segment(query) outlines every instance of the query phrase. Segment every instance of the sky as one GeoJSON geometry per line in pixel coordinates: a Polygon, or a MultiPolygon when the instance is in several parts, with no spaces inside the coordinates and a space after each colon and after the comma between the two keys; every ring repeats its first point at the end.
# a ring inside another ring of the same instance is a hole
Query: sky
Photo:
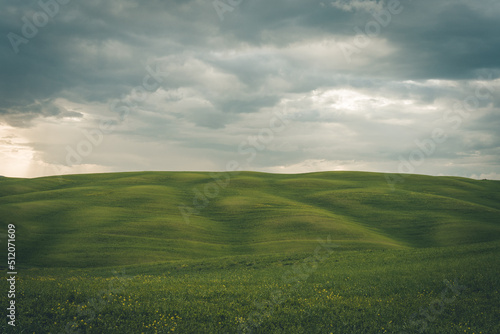
{"type": "Polygon", "coordinates": [[[223,171],[235,169],[280,173],[297,173],[345,170],[461,176],[475,178],[500,179],[500,2],[496,0],[354,0],[350,1],[242,0],[106,0],[56,0],[24,1],[0,0],[0,175],[12,177],[35,177],[63,174],[154,170],[173,171],[223,171]]]}

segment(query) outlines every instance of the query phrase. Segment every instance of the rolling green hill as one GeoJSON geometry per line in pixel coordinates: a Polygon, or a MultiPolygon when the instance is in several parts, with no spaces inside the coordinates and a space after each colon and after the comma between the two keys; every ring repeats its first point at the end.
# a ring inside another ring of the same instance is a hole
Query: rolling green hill
{"type": "Polygon", "coordinates": [[[19,265],[30,267],[95,267],[154,263],[175,260],[212,258],[236,255],[292,254],[315,249],[318,237],[324,240],[329,236],[339,246],[339,250],[420,248],[442,246],[454,246],[500,240],[500,182],[452,177],[409,175],[394,190],[388,186],[384,174],[359,172],[327,172],[291,175],[242,172],[237,174],[193,172],[132,172],[102,174],[70,175],[30,179],[0,178],[0,226],[5,232],[7,224],[12,223],[17,227],[19,265]]]}
{"type": "MultiPolygon", "coordinates": [[[[500,285],[498,256],[500,248],[500,182],[471,180],[463,178],[408,175],[393,187],[388,186],[385,174],[357,172],[332,172],[291,175],[256,173],[137,172],[104,174],[59,176],[33,179],[0,178],[0,235],[4,239],[8,224],[16,225],[16,326],[0,321],[0,333],[238,333],[369,333],[499,333],[500,285]],[[323,246],[328,240],[335,244],[334,250],[323,246]]],[[[13,287],[4,278],[0,283],[0,290],[6,292],[13,287]]],[[[8,305],[12,299],[2,292],[0,305],[8,305]]]]}

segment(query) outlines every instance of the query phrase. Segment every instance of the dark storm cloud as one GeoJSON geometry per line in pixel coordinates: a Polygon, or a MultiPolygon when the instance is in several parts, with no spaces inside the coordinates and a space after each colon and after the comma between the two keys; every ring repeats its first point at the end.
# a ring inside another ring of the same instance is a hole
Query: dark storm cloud
{"type": "MultiPolygon", "coordinates": [[[[294,42],[332,36],[355,36],[354,27],[361,27],[374,18],[366,11],[343,11],[327,3],[295,1],[245,1],[233,11],[225,13],[225,21],[219,22],[214,9],[209,2],[193,1],[167,1],[138,2],[134,1],[103,1],[72,2],[60,6],[59,13],[26,44],[19,45],[20,53],[15,55],[6,37],[1,45],[0,61],[2,65],[2,107],[23,106],[37,99],[54,97],[64,91],[77,90],[83,99],[103,101],[119,95],[134,87],[144,71],[144,62],[149,58],[182,53],[191,50],[200,54],[228,48],[238,48],[241,44],[285,46],[294,42]]],[[[378,74],[402,79],[459,78],[473,78],[479,69],[499,69],[498,56],[500,51],[499,22],[494,13],[500,13],[499,6],[496,2],[481,2],[484,6],[462,2],[401,1],[404,11],[393,19],[387,27],[383,28],[380,35],[395,45],[398,50],[386,64],[381,64],[378,74]]],[[[277,70],[271,60],[257,57],[250,59],[239,59],[235,62],[220,60],[218,66],[235,75],[252,89],[258,87],[265,76],[277,70]]],[[[11,1],[2,1],[7,10],[3,11],[1,30],[4,36],[10,31],[21,35],[22,16],[32,20],[32,12],[42,10],[36,1],[14,6],[11,1]]],[[[323,84],[325,79],[318,75],[314,84],[323,84]]],[[[282,66],[293,66],[285,61],[282,66]]],[[[311,70],[304,67],[303,72],[311,70]]]]}
{"type": "Polygon", "coordinates": [[[415,79],[443,78],[454,79],[467,79],[476,78],[480,70],[496,70],[495,76],[498,77],[500,45],[500,22],[497,17],[500,13],[500,3],[493,1],[479,1],[475,2],[455,1],[412,1],[406,5],[404,12],[394,19],[393,25],[398,25],[393,29],[389,26],[384,37],[389,38],[401,50],[391,59],[404,76],[415,79]]]}
{"type": "MultiPolygon", "coordinates": [[[[2,12],[1,28],[3,39],[0,51],[2,74],[1,88],[2,98],[0,102],[3,107],[19,107],[38,99],[58,96],[63,91],[77,90],[82,99],[105,101],[130,90],[144,74],[144,64],[148,57],[163,55],[160,51],[168,54],[179,50],[179,46],[203,40],[196,29],[203,29],[203,25],[183,22],[185,15],[178,16],[187,4],[181,6],[167,5],[167,2],[155,2],[148,6],[138,6],[135,2],[119,1],[102,2],[92,1],[79,3],[75,1],[60,7],[58,14],[46,25],[38,29],[38,33],[25,44],[18,45],[19,53],[15,54],[11,44],[6,37],[10,31],[22,37],[23,17],[33,24],[33,11],[39,12],[43,11],[37,3],[33,0],[29,5],[2,12]]],[[[2,1],[8,9],[12,8],[12,1],[2,1]]]]}

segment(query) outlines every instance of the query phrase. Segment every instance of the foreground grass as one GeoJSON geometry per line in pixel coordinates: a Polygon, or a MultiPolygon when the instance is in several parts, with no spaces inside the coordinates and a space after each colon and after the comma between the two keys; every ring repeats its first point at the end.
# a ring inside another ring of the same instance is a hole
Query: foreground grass
{"type": "MultiPolygon", "coordinates": [[[[314,261],[314,248],[307,254],[227,257],[215,260],[192,260],[101,269],[20,269],[17,301],[19,314],[16,328],[18,333],[158,333],[357,333],[421,333],[423,329],[428,333],[500,333],[500,285],[499,242],[456,247],[407,250],[342,251],[341,247],[324,252],[314,261]]],[[[0,332],[7,333],[13,330],[3,321],[0,325],[0,332]]],[[[5,279],[1,281],[1,290],[6,291],[5,279]]]]}

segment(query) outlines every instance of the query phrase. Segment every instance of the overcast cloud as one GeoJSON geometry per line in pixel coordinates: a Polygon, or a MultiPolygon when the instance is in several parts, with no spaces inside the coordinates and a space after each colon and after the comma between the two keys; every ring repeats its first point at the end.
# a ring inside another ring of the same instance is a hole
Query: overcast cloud
{"type": "Polygon", "coordinates": [[[0,162],[0,175],[27,177],[70,173],[147,170],[225,170],[229,161],[236,161],[242,169],[282,173],[333,170],[359,170],[397,173],[402,172],[500,179],[500,2],[493,0],[466,1],[462,0],[386,0],[287,1],[233,0],[138,1],[133,0],[83,1],[54,0],[26,1],[0,0],[0,162]]]}

